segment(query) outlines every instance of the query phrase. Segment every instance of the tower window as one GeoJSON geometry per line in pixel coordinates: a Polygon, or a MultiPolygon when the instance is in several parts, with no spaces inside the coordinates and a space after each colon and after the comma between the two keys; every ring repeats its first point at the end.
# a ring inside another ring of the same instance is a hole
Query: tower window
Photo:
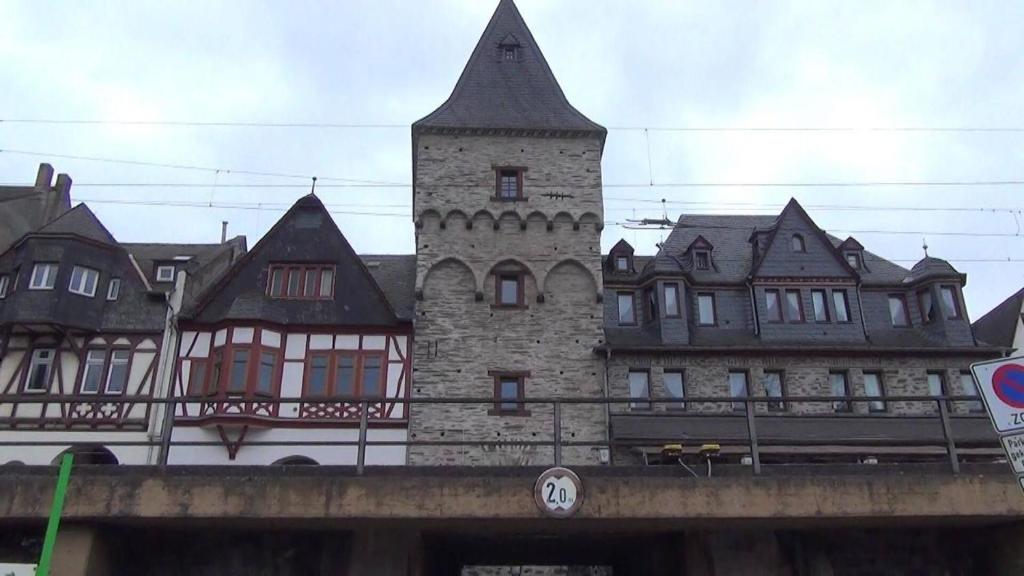
{"type": "Polygon", "coordinates": [[[523,199],[523,169],[519,168],[499,168],[496,172],[496,199],[502,201],[514,201],[523,199]]]}

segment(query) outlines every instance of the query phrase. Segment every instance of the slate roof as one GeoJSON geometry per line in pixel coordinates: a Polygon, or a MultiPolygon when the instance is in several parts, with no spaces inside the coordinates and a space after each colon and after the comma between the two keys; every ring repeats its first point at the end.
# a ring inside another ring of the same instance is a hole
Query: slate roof
{"type": "Polygon", "coordinates": [[[977,339],[987,344],[1012,348],[1017,326],[1021,316],[1021,307],[1024,302],[1024,287],[980,318],[972,325],[977,339]]]}
{"type": "Polygon", "coordinates": [[[247,252],[247,242],[245,236],[237,236],[224,243],[209,244],[203,243],[188,244],[176,243],[127,243],[121,244],[134,258],[139,268],[156,290],[170,291],[173,283],[155,283],[154,267],[160,262],[173,261],[175,257],[188,255],[193,258],[181,265],[188,275],[185,287],[183,309],[188,310],[196,304],[197,298],[222,277],[234,262],[238,261],[247,252]]]}
{"type": "Polygon", "coordinates": [[[117,244],[117,241],[86,204],[80,203],[57,218],[39,229],[37,233],[46,234],[65,234],[74,235],[105,244],[117,244]]]}
{"type": "Polygon", "coordinates": [[[203,324],[228,320],[256,320],[285,325],[324,326],[390,326],[412,318],[408,283],[415,284],[415,260],[410,266],[409,257],[378,257],[377,277],[368,269],[363,259],[356,255],[322,203],[315,195],[310,194],[298,200],[264,237],[217,282],[208,289],[185,315],[203,324]],[[333,264],[335,268],[333,298],[312,300],[272,298],[266,294],[268,270],[275,263],[297,264],[333,264]],[[400,303],[403,311],[395,310],[385,289],[377,281],[378,276],[400,303]]]}
{"type": "Polygon", "coordinates": [[[501,0],[476,46],[448,100],[432,113],[413,124],[413,134],[427,128],[504,129],[580,131],[606,134],[606,129],[588,119],[568,102],[534,38],[512,0],[501,0]],[[505,60],[500,45],[518,43],[518,59],[505,60]]]}
{"type": "Polygon", "coordinates": [[[416,271],[416,255],[359,255],[362,260],[378,285],[384,293],[398,317],[405,320],[412,320],[414,316],[416,271]]]}

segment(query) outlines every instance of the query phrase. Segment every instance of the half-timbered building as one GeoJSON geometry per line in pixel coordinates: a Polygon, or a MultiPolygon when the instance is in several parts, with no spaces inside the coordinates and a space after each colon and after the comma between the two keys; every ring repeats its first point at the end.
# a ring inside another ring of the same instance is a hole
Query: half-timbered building
{"type": "Polygon", "coordinates": [[[143,252],[160,253],[177,263],[169,278],[160,278],[132,253],[135,245],[119,243],[85,204],[79,204],[43,227],[24,235],[0,256],[0,389],[7,399],[0,406],[0,463],[50,464],[64,449],[80,453],[79,462],[151,464],[158,460],[159,406],[146,401],[165,395],[169,375],[165,347],[174,334],[173,316],[180,303],[189,274],[217,276],[216,266],[210,264],[244,250],[244,241],[209,245],[147,245],[143,252]]]}
{"type": "Polygon", "coordinates": [[[365,419],[366,439],[372,444],[365,453],[366,464],[405,464],[405,446],[387,443],[407,440],[407,406],[401,402],[410,392],[413,288],[416,262],[413,257],[358,257],[316,195],[301,198],[239,262],[209,290],[184,307],[173,388],[177,403],[169,460],[172,464],[356,464],[361,420],[365,419]]]}

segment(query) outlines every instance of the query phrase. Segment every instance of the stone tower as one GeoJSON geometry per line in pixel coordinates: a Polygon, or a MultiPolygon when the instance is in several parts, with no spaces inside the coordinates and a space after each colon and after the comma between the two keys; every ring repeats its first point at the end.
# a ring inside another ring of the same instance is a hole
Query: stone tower
{"type": "MultiPolygon", "coordinates": [[[[602,341],[601,233],[603,218],[601,159],[607,130],[582,115],[567,100],[513,1],[501,0],[447,102],[412,126],[417,262],[416,350],[413,397],[494,397],[488,405],[426,404],[412,406],[411,440],[490,441],[502,444],[478,447],[451,446],[414,448],[410,453],[411,464],[543,464],[552,462],[552,448],[527,444],[552,440],[553,405],[522,403],[523,398],[600,397],[604,394],[603,361],[592,349],[602,341]]],[[[567,442],[602,442],[607,434],[606,408],[598,404],[562,406],[562,439],[567,442]]],[[[567,447],[562,452],[566,464],[598,461],[598,447],[567,447]]]]}

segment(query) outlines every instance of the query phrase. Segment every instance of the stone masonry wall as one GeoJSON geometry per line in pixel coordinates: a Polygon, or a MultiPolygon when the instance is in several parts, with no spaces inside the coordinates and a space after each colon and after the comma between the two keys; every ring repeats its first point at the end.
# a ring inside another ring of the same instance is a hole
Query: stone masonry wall
{"type": "MultiPolygon", "coordinates": [[[[417,265],[416,355],[414,361],[413,397],[494,397],[494,371],[526,372],[525,397],[602,397],[604,390],[603,365],[592,349],[603,341],[600,237],[602,216],[599,139],[584,139],[481,136],[423,135],[418,142],[416,179],[417,265]],[[512,271],[524,274],[525,304],[522,308],[495,308],[495,271],[512,271]],[[524,201],[504,202],[495,200],[495,167],[524,166],[524,201]]],[[[550,442],[554,433],[552,405],[526,405],[527,415],[496,415],[494,405],[426,404],[412,406],[410,436],[415,441],[514,443],[510,445],[417,447],[410,450],[410,464],[551,464],[552,448],[524,445],[528,442],[550,442]]],[[[564,441],[605,441],[607,432],[606,411],[602,405],[564,406],[561,433],[564,441]]],[[[562,450],[565,463],[597,462],[597,448],[583,447],[562,450]]]]}
{"type": "MultiPolygon", "coordinates": [[[[747,370],[751,396],[765,396],[765,390],[762,381],[765,371],[783,371],[783,394],[789,396],[831,396],[829,376],[830,371],[846,371],[851,394],[865,397],[864,372],[875,372],[881,374],[883,394],[894,396],[925,396],[929,395],[927,378],[928,372],[942,372],[949,394],[965,394],[959,378],[978,357],[954,356],[862,356],[824,355],[804,356],[788,355],[768,356],[716,354],[673,354],[651,355],[618,354],[612,356],[609,366],[609,390],[612,397],[629,398],[628,373],[631,369],[649,370],[651,393],[654,398],[670,398],[663,385],[663,375],[666,370],[684,370],[685,395],[696,397],[729,397],[728,376],[729,370],[747,370]]],[[[881,415],[936,414],[938,409],[934,402],[886,402],[886,411],[881,415]]],[[[828,414],[834,412],[831,403],[795,403],[785,407],[785,412],[800,414],[828,414]]],[[[688,403],[685,408],[689,412],[729,413],[731,409],[730,404],[688,403]]],[[[971,402],[953,402],[953,414],[967,414],[973,406],[971,402]]],[[[852,409],[854,414],[869,414],[868,402],[856,402],[852,409]]],[[[668,404],[654,404],[651,409],[657,411],[671,410],[668,404]]],[[[628,404],[613,406],[612,411],[629,411],[628,404]]],[[[759,404],[756,411],[767,412],[766,405],[759,404]]]]}

